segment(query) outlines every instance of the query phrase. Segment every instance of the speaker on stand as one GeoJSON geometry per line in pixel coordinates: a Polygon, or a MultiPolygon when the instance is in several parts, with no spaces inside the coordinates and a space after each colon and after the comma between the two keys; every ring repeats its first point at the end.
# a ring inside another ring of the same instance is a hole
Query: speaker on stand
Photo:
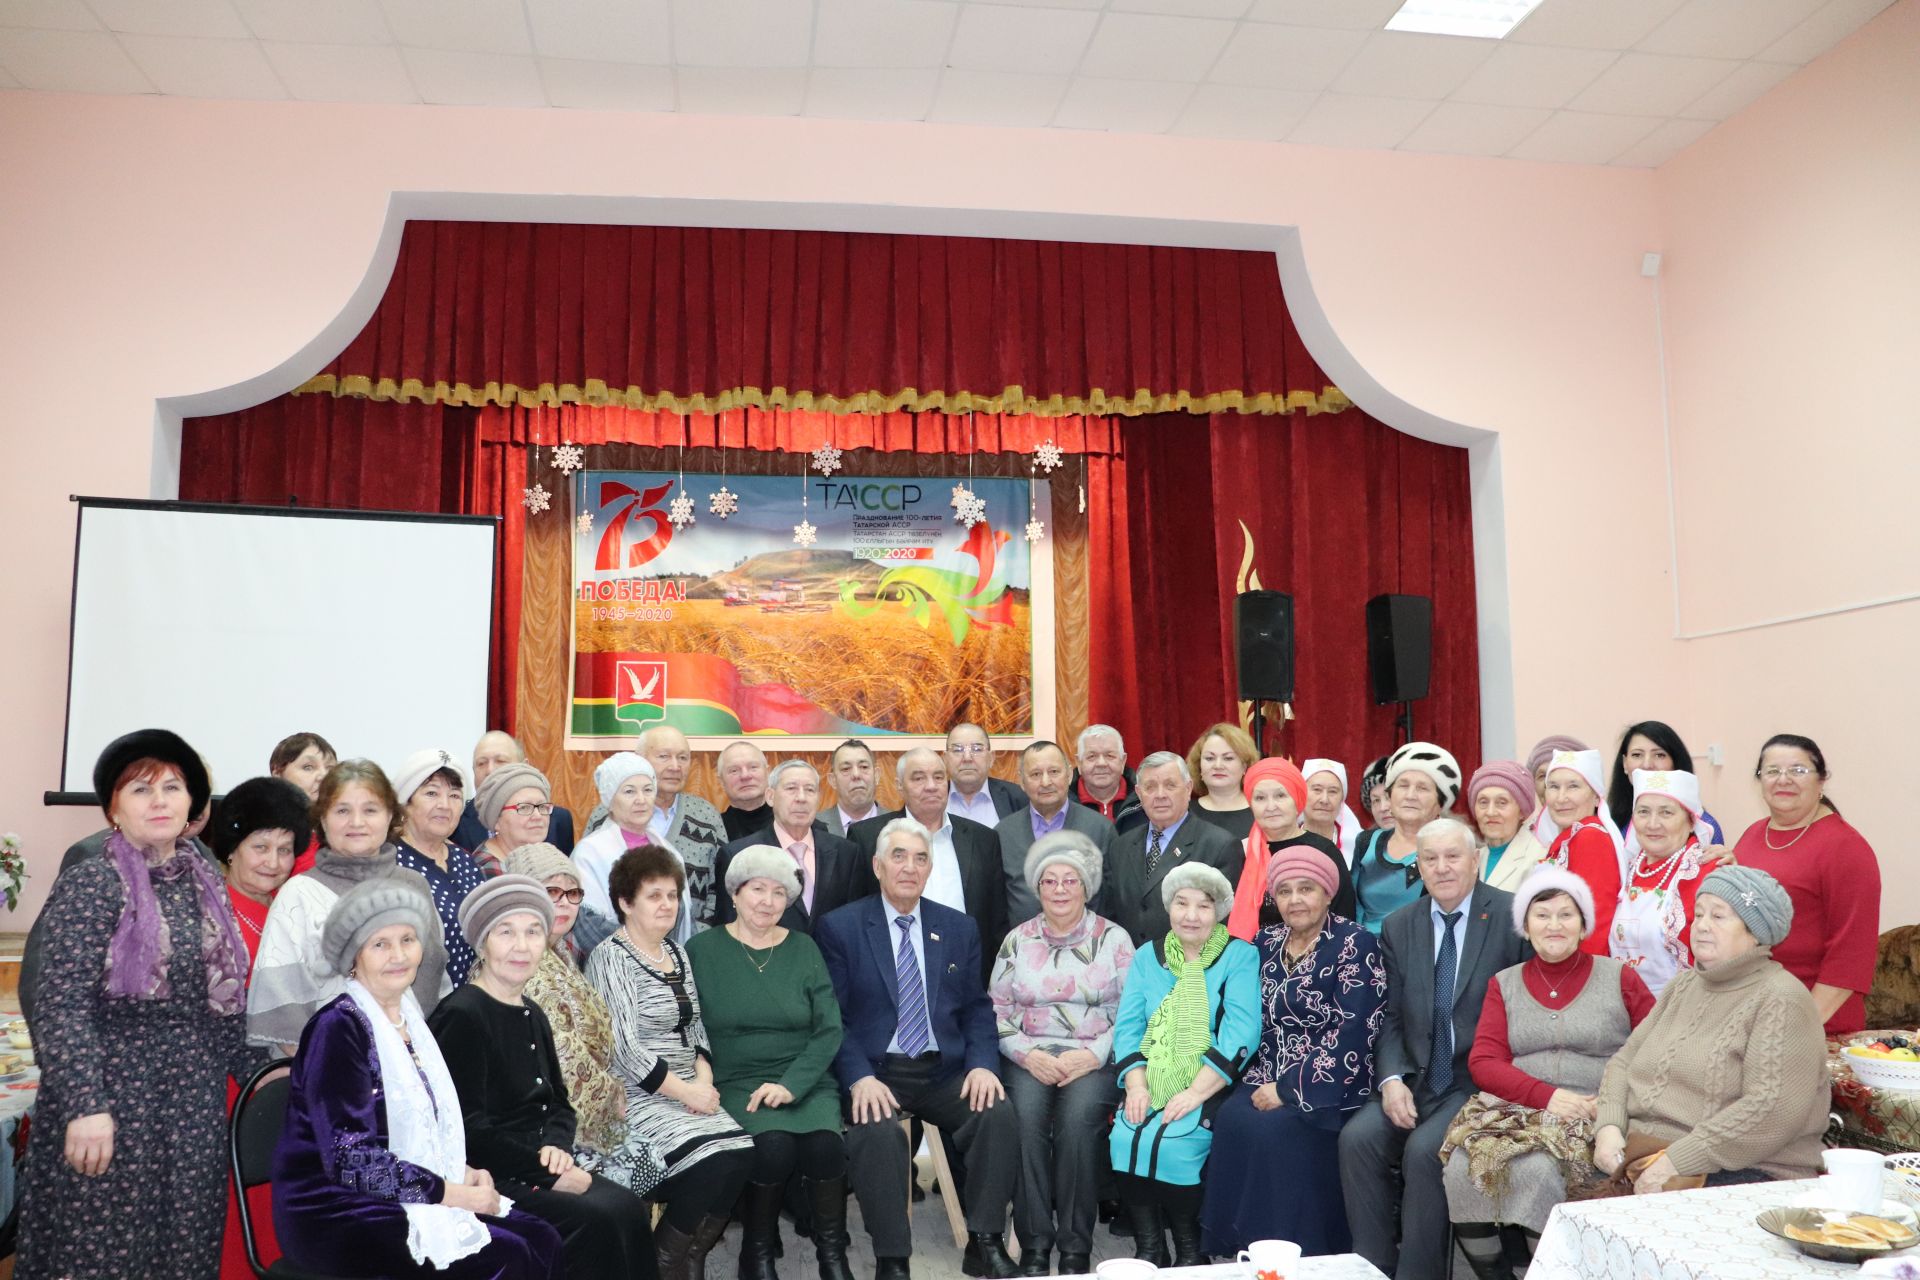
{"type": "Polygon", "coordinates": [[[1372,597],[1366,604],[1366,622],[1370,676],[1376,705],[1400,704],[1401,711],[1396,720],[1402,746],[1414,738],[1412,703],[1428,696],[1431,671],[1433,605],[1430,597],[1392,594],[1372,597]]]}
{"type": "Polygon", "coordinates": [[[1252,727],[1257,747],[1263,755],[1267,753],[1262,715],[1264,702],[1290,703],[1294,694],[1294,601],[1288,593],[1256,589],[1238,594],[1234,606],[1235,664],[1239,700],[1252,703],[1252,727]]]}

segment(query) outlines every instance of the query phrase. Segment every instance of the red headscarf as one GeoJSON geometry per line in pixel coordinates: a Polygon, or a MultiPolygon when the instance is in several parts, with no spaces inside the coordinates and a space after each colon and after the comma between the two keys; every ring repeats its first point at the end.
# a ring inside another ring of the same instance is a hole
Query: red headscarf
{"type": "MultiPolygon", "coordinates": [[[[1247,838],[1242,872],[1235,894],[1234,904],[1227,923],[1231,936],[1251,941],[1258,929],[1260,908],[1266,893],[1266,873],[1269,856],[1268,839],[1256,820],[1247,838]]],[[[1292,762],[1284,758],[1268,757],[1247,768],[1243,781],[1243,791],[1251,804],[1255,789],[1261,781],[1279,780],[1293,799],[1297,811],[1304,811],[1307,795],[1305,778],[1292,762]]]]}

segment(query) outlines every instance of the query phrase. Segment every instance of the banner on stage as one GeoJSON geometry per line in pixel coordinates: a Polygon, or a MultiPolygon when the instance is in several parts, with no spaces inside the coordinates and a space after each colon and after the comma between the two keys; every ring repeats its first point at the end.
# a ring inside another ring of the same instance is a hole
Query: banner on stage
{"type": "Polygon", "coordinates": [[[700,750],[746,735],[792,750],[827,750],[851,735],[872,739],[879,750],[941,744],[951,723],[972,719],[1006,749],[1055,734],[1055,649],[1051,539],[1025,540],[1031,509],[1051,514],[1047,483],[1007,478],[755,476],[599,471],[574,476],[572,672],[567,749],[608,750],[630,746],[635,735],[658,723],[680,728],[700,750]],[[985,518],[968,528],[956,518],[956,487],[962,483],[985,503],[985,518]],[[677,528],[669,519],[676,499],[692,502],[694,521],[677,528]],[[712,509],[722,489],[732,496],[730,515],[712,509]],[[796,525],[812,526],[812,546],[797,544],[796,525]]]}

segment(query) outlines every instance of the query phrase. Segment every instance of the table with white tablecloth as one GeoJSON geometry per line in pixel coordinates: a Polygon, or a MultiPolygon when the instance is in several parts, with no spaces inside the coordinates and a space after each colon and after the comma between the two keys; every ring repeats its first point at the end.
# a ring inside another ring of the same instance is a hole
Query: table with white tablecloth
{"type": "MultiPolygon", "coordinates": [[[[1815,1260],[1759,1227],[1754,1220],[1764,1209],[1790,1205],[1813,1187],[1811,1180],[1760,1183],[1564,1204],[1553,1209],[1526,1280],[1802,1280],[1811,1276],[1860,1274],[1858,1265],[1815,1260]]],[[[1895,1256],[1920,1256],[1920,1247],[1895,1256]]]]}
{"type": "MultiPolygon", "coordinates": [[[[1297,1271],[1288,1275],[1287,1280],[1339,1280],[1387,1280],[1384,1274],[1357,1254],[1340,1254],[1301,1258],[1297,1271]]],[[[1246,1271],[1236,1264],[1231,1262],[1194,1267],[1158,1268],[1155,1280],[1246,1280],[1246,1271]]]]}

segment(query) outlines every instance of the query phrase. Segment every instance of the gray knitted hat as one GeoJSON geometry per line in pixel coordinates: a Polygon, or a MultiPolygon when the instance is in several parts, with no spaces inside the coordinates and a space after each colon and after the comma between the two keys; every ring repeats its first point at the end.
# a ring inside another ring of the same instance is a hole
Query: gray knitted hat
{"type": "Polygon", "coordinates": [[[361,881],[340,897],[329,912],[321,935],[321,953],[337,975],[351,974],[358,953],[374,933],[388,926],[403,923],[413,925],[423,944],[432,936],[432,902],[418,887],[384,876],[361,881]]]}
{"type": "Polygon", "coordinates": [[[1070,866],[1081,879],[1087,901],[1091,903],[1102,887],[1103,861],[1100,849],[1090,838],[1081,832],[1063,829],[1046,835],[1033,842],[1024,861],[1023,873],[1026,884],[1037,895],[1039,891],[1039,880],[1046,867],[1058,863],[1070,866]]]}
{"type": "Polygon", "coordinates": [[[570,876],[578,883],[582,882],[581,872],[573,860],[551,843],[543,842],[518,847],[509,853],[503,864],[504,870],[511,874],[530,877],[543,883],[554,876],[570,876]]]}
{"type": "Polygon", "coordinates": [[[457,911],[458,924],[468,944],[479,951],[488,932],[502,918],[518,912],[529,912],[538,916],[549,933],[555,924],[553,906],[541,881],[527,875],[504,874],[485,881],[466,895],[457,911]]]}
{"type": "Polygon", "coordinates": [[[1163,904],[1170,909],[1175,896],[1181,889],[1196,889],[1205,893],[1213,900],[1217,922],[1225,921],[1232,909],[1234,898],[1234,889],[1222,872],[1206,863],[1194,861],[1182,863],[1167,874],[1162,885],[1163,904]]]}
{"type": "Polygon", "coordinates": [[[1709,873],[1699,886],[1698,894],[1711,894],[1725,900],[1761,945],[1774,946],[1784,940],[1790,931],[1793,915],[1793,905],[1790,897],[1776,879],[1766,872],[1750,867],[1733,865],[1720,867],[1709,873]]]}
{"type": "Polygon", "coordinates": [[[476,813],[487,830],[491,832],[497,829],[500,817],[509,797],[516,792],[528,787],[537,787],[551,800],[551,784],[545,775],[531,765],[523,763],[512,763],[496,767],[479,786],[474,801],[476,813]]]}

